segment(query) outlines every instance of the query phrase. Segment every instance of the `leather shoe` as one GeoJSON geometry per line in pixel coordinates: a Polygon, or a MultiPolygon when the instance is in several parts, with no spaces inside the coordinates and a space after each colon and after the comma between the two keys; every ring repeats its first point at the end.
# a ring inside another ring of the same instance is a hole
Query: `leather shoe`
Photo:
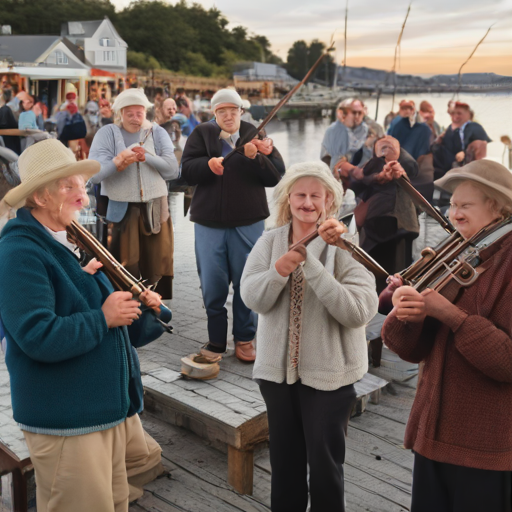
{"type": "Polygon", "coordinates": [[[222,358],[222,354],[211,351],[204,348],[201,348],[199,353],[194,356],[193,361],[202,364],[214,364],[220,362],[222,358]]]}
{"type": "Polygon", "coordinates": [[[235,355],[240,361],[249,363],[255,361],[256,353],[253,342],[254,340],[243,342],[239,341],[235,342],[235,355]]]}

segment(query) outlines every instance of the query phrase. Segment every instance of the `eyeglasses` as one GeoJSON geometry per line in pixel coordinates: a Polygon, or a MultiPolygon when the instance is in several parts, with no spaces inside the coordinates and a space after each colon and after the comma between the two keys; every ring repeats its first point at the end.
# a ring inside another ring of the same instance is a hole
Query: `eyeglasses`
{"type": "Polygon", "coordinates": [[[352,111],[352,112],[354,116],[359,115],[364,115],[364,112],[362,111],[352,111]]]}
{"type": "Polygon", "coordinates": [[[224,117],[228,115],[230,115],[234,116],[235,115],[241,111],[241,109],[237,107],[238,108],[221,108],[215,111],[215,116],[224,117]]]}

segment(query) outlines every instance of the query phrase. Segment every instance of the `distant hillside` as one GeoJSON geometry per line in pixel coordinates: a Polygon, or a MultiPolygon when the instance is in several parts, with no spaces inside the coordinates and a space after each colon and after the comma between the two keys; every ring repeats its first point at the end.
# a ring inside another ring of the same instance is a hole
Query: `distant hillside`
{"type": "MultiPolygon", "coordinates": [[[[499,75],[492,73],[467,73],[462,75],[462,83],[465,84],[484,85],[493,84],[512,83],[512,77],[499,75]]],[[[450,75],[436,75],[427,79],[436,83],[443,83],[447,84],[454,83],[454,84],[458,83],[458,75],[454,74],[450,75]]]]}
{"type": "MultiPolygon", "coordinates": [[[[344,71],[343,67],[338,68],[338,82],[363,85],[379,83],[385,85],[390,85],[394,84],[393,75],[388,71],[375,69],[364,67],[353,67],[347,66],[344,71]]],[[[454,74],[448,75],[437,75],[427,78],[411,75],[397,74],[397,84],[400,86],[419,86],[454,85],[458,85],[458,75],[454,74]]],[[[482,86],[489,85],[512,85],[512,77],[508,76],[498,75],[494,73],[467,73],[462,75],[462,84],[482,86]]]]}

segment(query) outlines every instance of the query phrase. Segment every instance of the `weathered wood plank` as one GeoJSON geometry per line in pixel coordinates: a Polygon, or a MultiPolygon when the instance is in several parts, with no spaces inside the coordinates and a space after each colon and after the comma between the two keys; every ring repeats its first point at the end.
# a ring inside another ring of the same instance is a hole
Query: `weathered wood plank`
{"type": "Polygon", "coordinates": [[[395,383],[391,383],[381,395],[379,405],[370,404],[367,406],[367,410],[375,414],[395,421],[406,425],[408,420],[412,403],[414,399],[415,393],[414,389],[395,383]]]}

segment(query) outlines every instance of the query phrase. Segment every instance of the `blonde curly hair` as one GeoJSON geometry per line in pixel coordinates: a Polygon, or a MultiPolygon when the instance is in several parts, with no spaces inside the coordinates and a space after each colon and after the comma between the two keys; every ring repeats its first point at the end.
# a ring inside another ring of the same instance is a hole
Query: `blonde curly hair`
{"type": "Polygon", "coordinates": [[[273,223],[274,227],[278,227],[283,226],[291,222],[292,218],[289,201],[289,195],[292,188],[296,182],[302,178],[314,178],[321,182],[327,192],[333,199],[331,204],[326,210],[326,215],[331,216],[336,215],[340,208],[343,200],[343,190],[341,185],[334,177],[327,164],[319,161],[312,161],[295,164],[288,168],[285,174],[274,190],[273,197],[275,214],[273,218],[273,223]]]}

